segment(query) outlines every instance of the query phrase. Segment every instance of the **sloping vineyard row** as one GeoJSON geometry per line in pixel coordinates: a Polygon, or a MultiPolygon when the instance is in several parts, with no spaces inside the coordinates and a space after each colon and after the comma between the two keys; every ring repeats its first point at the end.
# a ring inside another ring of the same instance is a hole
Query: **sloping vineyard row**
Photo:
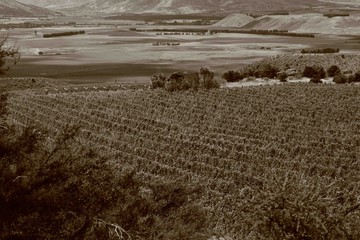
{"type": "Polygon", "coordinates": [[[10,116],[17,122],[25,124],[32,121],[50,129],[54,133],[68,123],[80,124],[83,129],[79,137],[85,144],[93,146],[100,151],[112,155],[115,162],[132,164],[144,178],[179,178],[190,182],[195,181],[204,183],[207,194],[202,201],[225,219],[230,224],[233,220],[228,217],[243,197],[242,189],[249,186],[260,187],[272,173],[283,174],[293,172],[301,174],[311,181],[330,182],[334,179],[342,179],[348,182],[347,187],[356,189],[359,181],[360,131],[360,86],[319,86],[302,84],[267,87],[232,89],[221,89],[216,91],[200,92],[169,93],[161,91],[125,90],[110,92],[84,92],[49,94],[30,94],[14,95],[9,102],[10,116]],[[218,203],[225,199],[231,207],[224,210],[224,205],[218,203]]]}
{"type": "MultiPolygon", "coordinates": [[[[116,126],[114,130],[114,125],[111,121],[119,122],[118,119],[114,119],[106,120],[110,117],[114,115],[115,114],[108,114],[112,111],[108,112],[103,111],[99,114],[94,114],[96,115],[91,117],[96,121],[91,121],[94,122],[100,126],[106,124],[107,129],[111,131],[116,130],[116,126]]],[[[261,142],[266,142],[264,136],[250,132],[247,132],[241,131],[241,135],[243,135],[246,139],[250,140],[252,136],[253,139],[255,134],[256,138],[254,139],[260,139],[257,141],[250,141],[249,144],[251,145],[255,145],[263,143],[261,142]]],[[[132,133],[138,133],[139,126],[140,126],[138,122],[140,120],[145,120],[143,119],[137,119],[139,112],[137,112],[137,115],[133,115],[127,116],[136,121],[136,123],[129,122],[125,122],[125,124],[129,124],[130,125],[134,124],[135,132],[132,133]]],[[[163,130],[159,131],[161,132],[156,132],[153,125],[158,121],[152,121],[150,120],[149,124],[145,123],[144,129],[150,126],[152,127],[148,130],[153,133],[155,134],[153,135],[160,134],[164,134],[163,130]]],[[[66,104],[66,101],[65,103],[61,103],[62,106],[67,106],[70,110],[71,114],[77,114],[78,112],[71,110],[77,105],[73,104],[66,104]]],[[[220,156],[224,153],[217,147],[220,144],[214,143],[211,144],[216,147],[213,149],[214,154],[220,152],[220,156]]],[[[312,147],[319,151],[324,148],[320,146],[316,147],[316,142],[313,142],[313,146],[312,147]]],[[[191,147],[192,149],[196,149],[196,145],[194,146],[188,146],[184,140],[185,139],[180,140],[185,142],[184,148],[185,147],[186,148],[191,147]]],[[[196,139],[192,142],[195,143],[200,141],[198,140],[204,140],[202,139],[196,139]]],[[[81,119],[85,117],[86,116],[77,116],[81,119]]],[[[213,129],[205,129],[209,132],[213,129]]],[[[236,131],[232,128],[232,132],[236,131]]],[[[274,132],[282,132],[277,130],[274,132]]],[[[65,112],[69,113],[68,109],[65,112]]],[[[259,148],[254,150],[259,151],[259,148]]],[[[112,106],[117,108],[119,107],[117,106],[112,106]]],[[[191,135],[191,133],[189,134],[187,133],[186,135],[191,135]]],[[[92,111],[93,115],[96,111],[94,112],[92,111]]],[[[179,138],[179,135],[175,136],[179,138]]],[[[173,143],[175,142],[171,142],[171,146],[173,143]]],[[[230,125],[234,125],[236,124],[232,124],[230,125]]],[[[271,134],[267,134],[265,135],[269,135],[271,134]]],[[[159,142],[158,140],[157,138],[157,142],[159,142]]],[[[210,149],[206,149],[204,150],[208,150],[210,149]]],[[[258,125],[258,123],[255,124],[258,125]]],[[[43,104],[45,103],[40,103],[43,104]]],[[[210,152],[211,154],[211,149],[210,152]]]]}

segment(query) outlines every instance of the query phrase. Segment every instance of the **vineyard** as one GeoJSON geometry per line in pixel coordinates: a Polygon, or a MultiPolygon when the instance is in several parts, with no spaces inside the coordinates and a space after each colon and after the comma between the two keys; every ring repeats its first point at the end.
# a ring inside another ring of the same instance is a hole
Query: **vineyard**
{"type": "Polygon", "coordinates": [[[13,93],[9,99],[9,117],[17,124],[34,124],[46,129],[53,135],[69,123],[81,125],[80,141],[102,153],[110,155],[116,165],[131,164],[142,179],[181,179],[185,182],[202,184],[206,190],[201,200],[213,222],[213,227],[220,237],[227,235],[235,239],[259,239],[263,236],[276,239],[299,239],[286,234],[296,232],[305,239],[317,239],[328,234],[328,239],[343,239],[347,236],[360,237],[360,187],[360,85],[339,86],[303,84],[289,84],[278,86],[253,87],[191,92],[171,93],[161,90],[133,89],[100,90],[71,92],[25,91],[13,93]],[[304,231],[313,235],[301,235],[304,231]]]}

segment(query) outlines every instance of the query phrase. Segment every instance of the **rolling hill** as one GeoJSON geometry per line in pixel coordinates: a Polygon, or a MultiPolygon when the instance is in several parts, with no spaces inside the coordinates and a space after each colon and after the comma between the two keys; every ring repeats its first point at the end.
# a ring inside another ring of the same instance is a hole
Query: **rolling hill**
{"type": "Polygon", "coordinates": [[[8,17],[8,16],[15,17],[28,17],[53,15],[56,13],[53,11],[37,6],[27,4],[18,2],[19,1],[11,0],[0,0],[0,15],[8,17]]]}
{"type": "Polygon", "coordinates": [[[201,0],[197,1],[187,0],[59,0],[55,3],[51,0],[20,0],[20,1],[46,7],[50,9],[59,10],[65,12],[77,12],[88,13],[92,12],[113,13],[184,13],[207,12],[221,11],[225,13],[231,13],[243,11],[263,11],[286,10],[304,8],[311,6],[316,6],[324,3],[317,0],[293,0],[289,1],[285,0],[272,0],[268,1],[258,0],[234,0],[230,1],[226,0],[201,0]]]}
{"type": "Polygon", "coordinates": [[[245,29],[268,30],[274,29],[281,30],[287,30],[291,32],[308,33],[325,33],[348,34],[359,34],[360,30],[358,27],[360,24],[360,16],[338,17],[329,18],[319,14],[307,14],[275,15],[268,15],[257,18],[252,21],[244,21],[245,16],[237,14],[233,14],[225,18],[213,26],[228,27],[241,27],[245,29]]]}

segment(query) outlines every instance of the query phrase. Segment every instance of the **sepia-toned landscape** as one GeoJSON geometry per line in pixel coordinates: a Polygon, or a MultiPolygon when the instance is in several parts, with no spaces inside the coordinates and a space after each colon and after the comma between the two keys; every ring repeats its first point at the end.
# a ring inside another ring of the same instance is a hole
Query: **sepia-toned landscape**
{"type": "Polygon", "coordinates": [[[59,1],[41,0],[0,1],[0,71],[0,239],[193,239],[216,240],[255,239],[360,239],[360,1],[279,0],[264,1],[237,0],[233,1],[139,0],[128,1],[100,0],[59,1]]]}

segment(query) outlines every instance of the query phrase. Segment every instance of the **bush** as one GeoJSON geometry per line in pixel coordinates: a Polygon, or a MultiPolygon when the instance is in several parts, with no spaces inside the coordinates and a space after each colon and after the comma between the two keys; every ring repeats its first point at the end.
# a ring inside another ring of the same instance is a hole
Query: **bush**
{"type": "Polygon", "coordinates": [[[286,72],[282,72],[278,74],[278,79],[279,77],[280,82],[287,82],[288,74],[286,72]]]}
{"type": "Polygon", "coordinates": [[[200,74],[203,78],[202,87],[207,90],[214,88],[219,88],[220,86],[220,84],[215,80],[214,79],[214,72],[212,71],[207,67],[204,67],[200,69],[200,74]]]}
{"type": "Polygon", "coordinates": [[[200,78],[198,73],[188,73],[176,72],[171,74],[167,79],[166,77],[166,82],[164,86],[164,89],[171,92],[176,91],[183,91],[192,89],[194,90],[198,90],[200,86],[200,78]]]}
{"type": "Polygon", "coordinates": [[[161,73],[162,74],[156,74],[151,77],[151,88],[153,89],[160,88],[164,88],[165,86],[166,81],[166,77],[161,73]]]}
{"type": "Polygon", "coordinates": [[[255,77],[260,78],[270,78],[272,79],[276,77],[278,72],[279,72],[279,69],[269,64],[265,64],[267,65],[261,65],[255,70],[254,75],[255,77]]]}
{"type": "Polygon", "coordinates": [[[348,78],[344,75],[343,74],[339,74],[335,76],[334,77],[333,82],[335,82],[337,84],[344,84],[348,82],[348,78]]]}
{"type": "Polygon", "coordinates": [[[110,159],[100,156],[93,150],[80,145],[77,140],[80,127],[67,127],[58,135],[55,141],[45,142],[48,137],[46,132],[34,127],[26,127],[20,132],[11,127],[0,128],[0,239],[119,239],[120,234],[125,239],[200,239],[206,239],[209,235],[206,214],[196,202],[201,193],[200,187],[187,185],[178,181],[160,182],[145,182],[137,178],[135,171],[125,165],[114,165],[110,159]]]}
{"type": "Polygon", "coordinates": [[[312,78],[318,78],[322,79],[326,77],[326,73],[323,67],[319,66],[313,66],[315,67],[310,66],[306,66],[303,72],[303,77],[312,78]]]}
{"type": "Polygon", "coordinates": [[[4,38],[0,40],[0,75],[4,75],[10,68],[8,64],[9,60],[12,60],[14,65],[16,64],[18,59],[20,58],[20,53],[18,52],[18,48],[12,47],[6,47],[6,42],[7,44],[8,38],[6,37],[2,37],[4,38]]]}
{"type": "Polygon", "coordinates": [[[335,65],[334,65],[330,67],[329,68],[327,71],[327,76],[329,77],[333,77],[337,75],[341,74],[341,71],[339,67],[335,65]]]}
{"type": "Polygon", "coordinates": [[[308,66],[306,66],[303,72],[303,77],[311,78],[315,76],[317,76],[317,72],[314,67],[308,66]]]}
{"type": "Polygon", "coordinates": [[[199,73],[178,72],[172,73],[169,77],[165,77],[165,76],[161,74],[153,76],[151,80],[152,84],[151,87],[152,89],[159,88],[163,88],[168,91],[172,92],[177,91],[181,91],[192,90],[196,91],[200,89],[200,88],[208,90],[214,88],[219,88],[220,84],[214,79],[214,73],[208,68],[203,68],[200,70],[200,74],[202,77],[202,82],[200,79],[199,73]]]}
{"type": "Polygon", "coordinates": [[[240,80],[244,79],[244,77],[240,72],[234,71],[230,70],[232,71],[225,72],[222,76],[222,78],[226,80],[228,82],[236,82],[240,80]]]}
{"type": "Polygon", "coordinates": [[[348,82],[350,83],[355,82],[360,82],[360,72],[358,72],[354,74],[349,76],[348,78],[348,82]]]}
{"type": "Polygon", "coordinates": [[[316,76],[310,79],[311,84],[312,83],[322,83],[322,81],[320,77],[318,76],[316,76]]]}
{"type": "Polygon", "coordinates": [[[241,204],[242,208],[239,213],[233,214],[240,217],[236,220],[248,226],[248,230],[252,235],[252,239],[325,239],[329,240],[346,239],[360,239],[359,219],[358,214],[360,205],[354,195],[355,193],[351,187],[346,187],[342,181],[335,180],[329,183],[320,182],[316,180],[308,181],[304,181],[304,176],[294,173],[289,173],[284,176],[269,176],[262,186],[257,188],[248,187],[242,190],[246,193],[246,200],[241,204]]]}

